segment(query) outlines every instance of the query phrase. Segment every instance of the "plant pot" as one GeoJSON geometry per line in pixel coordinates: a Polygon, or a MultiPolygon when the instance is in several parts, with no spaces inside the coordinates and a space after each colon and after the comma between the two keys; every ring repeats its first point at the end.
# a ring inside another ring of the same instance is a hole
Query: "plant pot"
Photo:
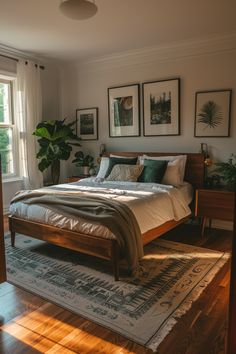
{"type": "Polygon", "coordinates": [[[51,165],[51,175],[53,184],[57,184],[59,183],[60,175],[60,160],[54,160],[51,165]]]}
{"type": "Polygon", "coordinates": [[[83,175],[89,175],[89,173],[90,167],[88,166],[82,166],[82,171],[83,175]]]}

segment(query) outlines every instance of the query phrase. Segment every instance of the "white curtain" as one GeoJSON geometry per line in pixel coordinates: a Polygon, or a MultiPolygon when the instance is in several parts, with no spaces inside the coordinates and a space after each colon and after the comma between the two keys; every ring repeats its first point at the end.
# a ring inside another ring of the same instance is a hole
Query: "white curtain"
{"type": "Polygon", "coordinates": [[[38,145],[36,137],[32,135],[37,125],[42,119],[42,98],[41,89],[40,70],[39,66],[35,66],[35,63],[27,60],[27,65],[24,60],[20,60],[17,64],[17,100],[16,104],[17,114],[17,124],[20,134],[19,150],[21,175],[23,179],[25,189],[33,189],[41,187],[43,184],[43,180],[42,173],[39,171],[37,166],[38,162],[36,156],[38,149],[38,145]]]}

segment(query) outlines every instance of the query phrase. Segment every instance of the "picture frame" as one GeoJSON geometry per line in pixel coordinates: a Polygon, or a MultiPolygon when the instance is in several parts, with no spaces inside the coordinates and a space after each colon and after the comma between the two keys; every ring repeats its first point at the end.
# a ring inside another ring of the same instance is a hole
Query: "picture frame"
{"type": "Polygon", "coordinates": [[[76,112],[76,131],[77,135],[82,139],[80,140],[98,140],[98,108],[96,107],[94,108],[87,108],[77,109],[76,112]]]}
{"type": "Polygon", "coordinates": [[[161,136],[180,135],[180,78],[172,78],[174,79],[160,80],[156,81],[146,82],[142,84],[143,100],[143,128],[144,136],[161,136]]]}
{"type": "Polygon", "coordinates": [[[221,90],[199,91],[195,93],[195,113],[194,136],[197,137],[230,137],[230,125],[231,107],[231,103],[232,89],[223,89],[221,90]]]}
{"type": "Polygon", "coordinates": [[[140,136],[140,84],[131,84],[127,85],[108,88],[108,101],[109,123],[109,137],[135,137],[140,136]]]}

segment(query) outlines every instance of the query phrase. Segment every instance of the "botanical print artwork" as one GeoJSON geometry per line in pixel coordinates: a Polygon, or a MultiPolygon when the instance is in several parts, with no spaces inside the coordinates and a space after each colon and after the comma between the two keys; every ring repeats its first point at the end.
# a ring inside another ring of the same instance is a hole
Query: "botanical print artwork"
{"type": "Polygon", "coordinates": [[[113,103],[114,105],[114,123],[115,127],[126,126],[132,126],[133,124],[133,98],[132,96],[129,96],[125,97],[119,97],[115,98],[113,103]]]}
{"type": "Polygon", "coordinates": [[[230,122],[230,116],[231,94],[231,90],[218,90],[216,91],[210,91],[198,92],[196,93],[195,108],[195,137],[204,137],[202,136],[211,137],[225,137],[229,136],[230,122]]]}
{"type": "Polygon", "coordinates": [[[94,117],[93,113],[88,113],[90,114],[81,114],[80,117],[80,133],[84,135],[89,134],[94,134],[94,117]]]}
{"type": "Polygon", "coordinates": [[[180,135],[180,100],[179,96],[180,86],[180,79],[172,79],[143,83],[143,116],[144,136],[155,136],[180,135]]]}
{"type": "Polygon", "coordinates": [[[77,121],[76,127],[77,135],[83,140],[97,140],[98,138],[98,108],[85,108],[83,109],[77,109],[76,112],[76,123],[77,121]]]}
{"type": "Polygon", "coordinates": [[[139,97],[140,91],[139,84],[133,84],[131,85],[121,86],[108,88],[108,95],[109,129],[109,137],[125,137],[140,136],[140,118],[139,97]]]}
{"type": "Polygon", "coordinates": [[[167,92],[163,92],[155,94],[150,94],[150,109],[151,113],[150,120],[150,124],[171,124],[171,91],[167,92]]]}

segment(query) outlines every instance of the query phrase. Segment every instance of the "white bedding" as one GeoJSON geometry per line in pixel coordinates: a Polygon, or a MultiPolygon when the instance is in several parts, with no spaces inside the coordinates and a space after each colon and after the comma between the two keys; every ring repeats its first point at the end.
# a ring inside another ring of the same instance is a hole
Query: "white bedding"
{"type": "MultiPolygon", "coordinates": [[[[140,227],[142,233],[154,228],[170,220],[175,220],[177,221],[191,213],[189,206],[188,206],[192,199],[193,191],[191,185],[186,182],[179,188],[170,186],[152,183],[124,182],[95,182],[95,178],[87,178],[78,182],[54,186],[57,193],[69,192],[72,193],[95,195],[115,199],[128,205],[134,213],[140,227]]],[[[14,216],[33,221],[49,224],[54,226],[110,239],[116,238],[107,228],[99,224],[82,219],[75,218],[67,214],[61,215],[50,209],[39,205],[31,205],[20,202],[16,202],[10,206],[10,213],[14,216]]]]}

